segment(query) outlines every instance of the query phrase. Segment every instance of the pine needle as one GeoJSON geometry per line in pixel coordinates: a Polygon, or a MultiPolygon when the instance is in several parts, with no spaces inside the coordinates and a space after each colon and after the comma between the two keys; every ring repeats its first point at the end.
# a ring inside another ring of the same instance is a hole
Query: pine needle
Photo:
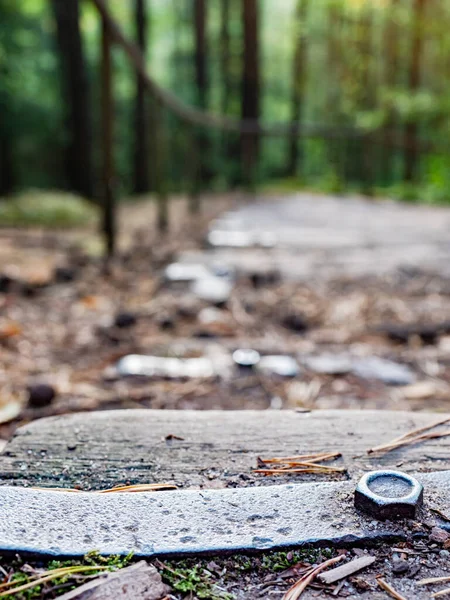
{"type": "Polygon", "coordinates": [[[287,463],[291,464],[300,461],[306,461],[310,463],[335,459],[340,457],[341,453],[336,452],[334,453],[320,453],[304,455],[300,455],[288,457],[277,457],[265,459],[264,458],[260,459],[267,464],[276,463],[287,463]]]}
{"type": "Polygon", "coordinates": [[[431,596],[431,598],[441,597],[442,596],[446,595],[450,593],[450,588],[447,588],[438,592],[433,593],[431,596]]]}
{"type": "Polygon", "coordinates": [[[161,491],[174,490],[178,489],[176,485],[172,484],[137,484],[139,485],[122,486],[118,486],[114,488],[103,490],[98,491],[98,493],[125,493],[123,492],[131,493],[153,491],[161,491]]]}
{"type": "MultiPolygon", "coordinates": [[[[94,571],[101,571],[110,570],[110,567],[94,566],[74,566],[70,567],[65,567],[48,571],[40,575],[33,575],[30,577],[32,581],[9,590],[3,591],[0,594],[0,598],[11,597],[19,593],[35,587],[57,578],[76,573],[80,573],[94,571]]],[[[7,587],[12,587],[20,582],[12,581],[5,584],[2,584],[1,589],[5,589],[7,587]]]]}
{"type": "Polygon", "coordinates": [[[446,418],[431,425],[425,426],[411,431],[396,438],[390,442],[372,448],[367,450],[368,455],[369,454],[380,452],[387,452],[405,445],[416,443],[427,440],[450,436],[450,431],[425,433],[439,426],[449,422],[450,418],[446,418]]]}
{"type": "Polygon", "coordinates": [[[298,600],[303,592],[306,588],[314,579],[320,572],[329,567],[344,559],[345,557],[344,555],[340,555],[340,556],[330,559],[319,565],[308,570],[286,593],[283,597],[283,600],[298,600]]]}
{"type": "Polygon", "coordinates": [[[273,474],[278,475],[300,473],[315,473],[320,474],[337,473],[341,473],[346,472],[346,468],[336,467],[327,467],[308,465],[305,463],[303,468],[297,468],[289,469],[291,468],[269,469],[258,469],[254,470],[254,473],[269,475],[273,474]]]}
{"type": "Polygon", "coordinates": [[[438,577],[423,579],[417,582],[417,585],[421,586],[439,583],[445,583],[450,581],[450,576],[445,576],[441,577],[438,577]]]}
{"type": "Polygon", "coordinates": [[[253,472],[265,475],[276,475],[304,473],[315,474],[321,474],[342,473],[347,471],[342,467],[335,467],[319,464],[321,462],[333,460],[340,457],[342,453],[334,452],[332,453],[323,453],[309,454],[286,457],[257,458],[257,468],[253,472]]]}
{"type": "MultiPolygon", "coordinates": [[[[99,493],[103,494],[108,493],[133,493],[155,491],[166,491],[179,489],[175,484],[162,483],[160,484],[154,484],[139,484],[126,486],[120,485],[113,488],[102,490],[92,490],[84,493],[99,493]]],[[[81,493],[82,490],[67,488],[45,488],[35,487],[30,489],[41,491],[60,492],[81,493]]]]}
{"type": "Polygon", "coordinates": [[[438,508],[430,507],[430,511],[431,511],[436,514],[443,520],[447,522],[450,522],[450,517],[448,516],[439,509],[438,508]]]}
{"type": "Polygon", "coordinates": [[[380,587],[385,591],[393,598],[396,600],[407,600],[406,598],[399,593],[389,584],[383,579],[381,578],[377,578],[377,582],[379,586],[380,587]]]}

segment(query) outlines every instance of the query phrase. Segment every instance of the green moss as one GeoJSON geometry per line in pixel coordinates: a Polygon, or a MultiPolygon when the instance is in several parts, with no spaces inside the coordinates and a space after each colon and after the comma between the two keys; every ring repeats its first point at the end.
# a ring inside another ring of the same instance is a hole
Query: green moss
{"type": "MultiPolygon", "coordinates": [[[[105,557],[101,556],[98,552],[91,552],[80,560],[73,560],[63,561],[53,560],[44,566],[40,565],[40,568],[48,571],[65,567],[99,567],[99,570],[93,569],[88,572],[89,576],[103,574],[105,570],[114,571],[125,567],[129,565],[132,559],[132,553],[125,557],[116,555],[105,557]]],[[[50,593],[57,588],[61,588],[60,595],[80,586],[80,576],[82,573],[78,572],[76,580],[71,574],[63,575],[43,584],[37,585],[18,594],[14,594],[14,588],[11,589],[11,597],[15,600],[37,600],[45,597],[55,597],[50,593]]],[[[18,586],[26,584],[32,581],[30,577],[29,562],[25,562],[19,556],[9,565],[8,572],[14,571],[11,576],[11,581],[17,582],[18,586]]],[[[4,563],[0,559],[0,564],[4,563]]]]}
{"type": "Polygon", "coordinates": [[[55,228],[69,228],[83,226],[95,222],[98,210],[90,202],[74,195],[61,192],[52,192],[30,191],[14,197],[0,200],[0,227],[28,227],[37,226],[55,228]]]}
{"type": "Polygon", "coordinates": [[[217,588],[210,571],[208,571],[203,561],[178,561],[165,564],[161,574],[164,580],[172,586],[174,590],[187,594],[193,594],[200,599],[211,600],[232,600],[233,596],[217,588]]]}

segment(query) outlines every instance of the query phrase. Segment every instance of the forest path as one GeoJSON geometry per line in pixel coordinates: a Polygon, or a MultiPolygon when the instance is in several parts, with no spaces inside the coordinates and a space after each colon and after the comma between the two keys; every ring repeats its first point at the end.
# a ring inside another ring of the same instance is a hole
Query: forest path
{"type": "Polygon", "coordinates": [[[73,249],[77,239],[99,241],[93,228],[71,232],[42,230],[0,230],[0,274],[9,275],[13,281],[0,295],[0,338],[3,366],[0,375],[1,405],[18,402],[25,407],[16,421],[0,425],[0,439],[8,439],[19,424],[40,417],[86,410],[123,408],[206,409],[259,409],[276,408],[333,409],[348,408],[447,411],[450,398],[450,250],[447,238],[450,222],[450,210],[357,198],[339,198],[303,192],[287,196],[252,198],[232,195],[202,198],[203,209],[200,216],[188,217],[186,198],[170,202],[171,226],[168,236],[158,236],[155,226],[155,202],[125,203],[120,207],[121,251],[108,276],[98,258],[73,249]],[[180,356],[204,356],[230,365],[230,372],[214,380],[184,381],[160,378],[137,381],[115,374],[117,360],[129,354],[180,356]],[[194,281],[169,282],[166,266],[181,261],[237,266],[237,276],[231,280],[225,307],[198,293],[194,281]],[[230,361],[234,350],[247,348],[257,350],[262,356],[287,355],[298,362],[299,372],[294,378],[237,369],[230,361]],[[35,381],[51,383],[57,395],[49,406],[27,406],[27,386],[35,381]],[[213,247],[205,238],[241,241],[257,233],[265,248],[251,242],[248,248],[213,247]],[[133,315],[128,327],[118,325],[124,312],[133,315]],[[69,267],[56,277],[54,266],[69,267]]]}
{"type": "MultiPolygon", "coordinates": [[[[281,271],[283,277],[290,279],[306,279],[310,277],[384,275],[402,267],[438,271],[443,275],[450,274],[450,212],[448,208],[409,204],[386,200],[375,200],[359,197],[338,197],[300,193],[284,197],[260,199],[224,214],[211,229],[211,240],[216,236],[215,229],[222,232],[220,244],[207,254],[209,258],[247,270],[266,264],[281,271]],[[241,232],[241,237],[264,236],[262,241],[274,247],[255,248],[249,240],[249,247],[231,248],[226,244],[232,244],[237,232],[241,232]]],[[[198,261],[202,254],[188,253],[183,256],[184,260],[198,261]]]]}

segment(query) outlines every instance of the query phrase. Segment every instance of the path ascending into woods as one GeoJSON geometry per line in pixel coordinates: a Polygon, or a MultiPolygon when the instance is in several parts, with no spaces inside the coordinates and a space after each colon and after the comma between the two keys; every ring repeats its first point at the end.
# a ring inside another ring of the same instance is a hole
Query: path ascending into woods
{"type": "MultiPolygon", "coordinates": [[[[257,201],[227,213],[217,223],[217,228],[225,231],[264,234],[262,241],[275,243],[272,249],[243,249],[235,250],[223,249],[215,251],[215,258],[242,268],[255,266],[267,261],[271,266],[279,268],[285,277],[298,279],[322,277],[378,275],[385,275],[399,268],[414,267],[418,269],[438,271],[444,275],[450,274],[450,209],[360,198],[343,198],[302,193],[279,199],[257,201]]],[[[229,241],[235,238],[230,232],[229,241]]]]}
{"type": "Polygon", "coordinates": [[[122,247],[129,246],[116,260],[109,276],[103,274],[101,261],[72,251],[78,233],[0,230],[0,275],[9,274],[13,280],[8,290],[0,291],[1,405],[24,400],[25,406],[16,422],[0,426],[0,438],[7,439],[19,423],[44,416],[109,408],[220,409],[262,409],[273,408],[331,409],[346,408],[446,411],[450,395],[450,245],[448,241],[450,210],[381,201],[302,194],[274,198],[204,200],[204,215],[188,223],[184,203],[171,202],[172,230],[166,239],[156,237],[153,203],[123,206],[122,247]],[[218,377],[199,380],[131,379],[111,374],[119,358],[133,353],[162,356],[204,356],[226,366],[218,377]],[[229,301],[220,309],[195,294],[190,284],[174,285],[165,280],[165,267],[176,261],[235,266],[238,270],[229,301]],[[278,377],[270,373],[241,371],[230,361],[234,350],[252,348],[262,355],[290,355],[300,367],[296,377],[278,377]],[[55,398],[45,406],[26,405],[27,386],[37,381],[51,384],[56,390],[55,398]],[[212,247],[210,242],[251,243],[249,248],[212,247]],[[59,264],[70,268],[54,277],[53,268],[59,264]]]}
{"type": "MultiPolygon", "coordinates": [[[[11,282],[3,277],[0,298],[0,408],[25,397],[25,387],[35,380],[50,382],[57,395],[48,402],[38,393],[15,422],[0,425],[0,439],[9,437],[17,426],[42,416],[78,412],[56,420],[38,421],[21,430],[10,442],[0,460],[1,483],[98,489],[122,483],[175,482],[181,487],[225,488],[246,487],[292,481],[286,474],[262,479],[253,471],[259,457],[340,451],[353,479],[360,471],[383,466],[418,472],[445,469],[449,437],[409,446],[386,456],[368,456],[365,450],[438,419],[427,411],[447,412],[450,398],[450,286],[448,230],[450,211],[389,203],[303,195],[242,203],[209,224],[203,219],[183,231],[183,216],[179,211],[171,237],[155,242],[154,207],[134,206],[121,224],[133,250],[119,256],[106,277],[99,261],[73,253],[65,234],[41,237],[35,233],[0,232],[0,243],[10,251],[0,254],[0,273],[11,272],[11,282]],[[220,366],[217,376],[203,379],[126,378],[113,369],[118,359],[130,353],[207,358],[220,366]],[[166,267],[177,260],[213,264],[220,279],[227,281],[225,265],[237,267],[229,299],[219,307],[198,296],[189,284],[168,282],[166,267]],[[291,377],[276,375],[268,368],[240,369],[230,361],[233,350],[252,347],[263,356],[277,354],[297,362],[297,373],[291,377]],[[251,412],[143,411],[84,413],[110,408],[259,409],[251,412]],[[420,409],[424,414],[399,413],[314,411],[325,408],[420,409]],[[68,268],[57,276],[44,272],[58,257],[68,268]],[[240,248],[226,248],[231,241],[240,248]]],[[[372,568],[335,589],[344,597],[377,598],[375,575],[382,573],[406,597],[425,598],[430,594],[415,585],[419,578],[448,574],[448,551],[428,520],[420,530],[418,521],[407,541],[369,550],[378,560],[372,568]]],[[[220,594],[207,597],[225,598],[224,590],[237,600],[282,596],[300,574],[286,567],[305,562],[322,562],[326,554],[286,554],[245,559],[233,556],[200,563],[170,563],[180,569],[183,585],[192,564],[220,594]]],[[[305,600],[328,597],[316,589],[306,591],[305,600]]],[[[353,519],[352,495],[340,500],[353,519]]],[[[362,555],[358,548],[349,550],[347,559],[362,555]]],[[[295,482],[322,476],[301,474],[295,482]]],[[[368,531],[371,536],[375,530],[371,516],[368,531]]],[[[329,519],[320,512],[310,519],[329,519]]]]}

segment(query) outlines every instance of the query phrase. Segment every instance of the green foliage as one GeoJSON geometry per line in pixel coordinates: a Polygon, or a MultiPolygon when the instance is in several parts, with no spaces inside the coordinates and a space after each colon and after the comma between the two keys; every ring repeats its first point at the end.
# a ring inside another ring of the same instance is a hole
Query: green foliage
{"type": "MultiPolygon", "coordinates": [[[[88,554],[81,560],[70,560],[64,561],[54,560],[49,562],[42,573],[44,576],[47,571],[68,567],[86,567],[90,570],[87,572],[88,576],[99,575],[107,571],[115,571],[127,567],[131,562],[133,558],[132,553],[124,557],[116,555],[105,557],[95,551],[88,554]],[[99,567],[98,571],[91,567],[99,567]]],[[[20,593],[14,594],[14,588],[11,588],[11,597],[15,600],[38,600],[44,597],[54,597],[53,593],[49,596],[49,591],[63,586],[60,593],[62,594],[78,587],[82,582],[79,577],[84,573],[80,570],[75,578],[70,574],[56,577],[50,581],[33,587],[20,593]]],[[[11,566],[14,571],[11,577],[11,581],[17,582],[18,586],[30,583],[32,580],[30,577],[31,573],[27,564],[18,556],[11,566]]]]}
{"type": "Polygon", "coordinates": [[[333,555],[333,550],[329,549],[317,549],[312,548],[295,551],[285,552],[273,552],[264,555],[261,562],[261,566],[264,570],[268,570],[272,572],[276,572],[283,571],[299,563],[304,562],[310,564],[315,564],[332,557],[333,555]]]}
{"type": "Polygon", "coordinates": [[[162,573],[163,578],[177,591],[188,594],[195,594],[199,599],[212,600],[232,600],[232,596],[215,588],[215,585],[211,573],[200,565],[192,561],[187,563],[180,562],[175,565],[171,566],[166,565],[162,573]]]}
{"type": "MultiPolygon", "coordinates": [[[[404,169],[384,170],[375,168],[374,188],[410,201],[449,203],[449,184],[446,166],[447,149],[443,143],[450,134],[450,86],[448,74],[450,2],[432,2],[420,26],[424,37],[419,90],[410,90],[415,4],[412,0],[393,3],[358,0],[336,0],[310,1],[303,22],[294,20],[299,0],[260,0],[260,24],[262,88],[262,117],[265,122],[288,122],[294,117],[291,100],[295,79],[292,59],[301,32],[306,48],[305,80],[301,102],[301,122],[340,129],[357,127],[370,132],[380,132],[388,125],[401,140],[407,123],[418,123],[421,139],[442,145],[429,157],[423,152],[418,165],[420,173],[416,184],[404,183],[404,169]],[[392,64],[397,65],[392,81],[388,75],[392,64]],[[387,35],[393,25],[395,35],[387,35]]],[[[17,189],[66,187],[63,150],[68,140],[54,24],[50,0],[0,0],[0,131],[0,136],[11,141],[17,189]]],[[[191,2],[148,2],[150,47],[147,58],[149,71],[161,85],[173,91],[185,103],[196,104],[191,2]]],[[[299,136],[298,184],[335,193],[364,188],[364,169],[357,144],[345,139],[327,140],[299,136]]],[[[129,194],[133,172],[135,75],[121,49],[114,49],[115,149],[117,191],[129,194]]],[[[241,184],[240,143],[237,133],[207,132],[208,151],[203,158],[205,170],[213,174],[206,186],[215,191],[241,184]]],[[[81,25],[90,81],[97,183],[99,178],[100,114],[100,90],[99,63],[100,27],[98,15],[91,3],[81,3],[81,25]]],[[[220,2],[211,0],[208,4],[208,111],[220,113],[224,110],[225,84],[222,71],[220,2]]],[[[165,167],[167,191],[176,192],[189,190],[190,129],[171,115],[167,120],[169,162],[165,167]]],[[[229,28],[230,42],[227,114],[238,118],[241,112],[242,26],[239,2],[231,2],[229,28]]],[[[271,137],[262,140],[258,168],[258,183],[281,188],[280,179],[286,174],[289,146],[288,139],[271,137]]],[[[16,207],[16,200],[0,207],[0,224],[80,224],[90,220],[70,214],[39,217],[29,208],[16,207]]],[[[133,3],[120,0],[109,0],[109,6],[128,37],[135,35],[133,3]]],[[[402,164],[405,150],[394,147],[384,147],[390,163],[402,164]]],[[[292,173],[283,187],[296,189],[297,182],[292,173]]],[[[158,149],[152,146],[149,169],[154,165],[158,149]]]]}
{"type": "Polygon", "coordinates": [[[0,200],[0,226],[7,227],[39,226],[63,228],[69,228],[81,226],[94,222],[98,211],[92,204],[85,200],[69,193],[55,192],[30,191],[9,199],[0,200]]]}

